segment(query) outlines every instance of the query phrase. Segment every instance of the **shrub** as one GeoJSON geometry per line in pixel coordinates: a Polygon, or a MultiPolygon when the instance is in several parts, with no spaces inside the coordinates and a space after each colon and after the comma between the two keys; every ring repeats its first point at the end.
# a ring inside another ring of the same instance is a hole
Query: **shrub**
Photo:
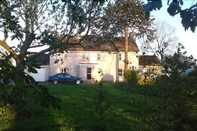
{"type": "Polygon", "coordinates": [[[140,76],[138,72],[134,70],[128,70],[124,72],[124,78],[126,83],[134,84],[134,85],[138,83],[138,81],[140,78],[140,76]]]}
{"type": "Polygon", "coordinates": [[[153,80],[150,78],[146,78],[142,79],[142,78],[138,80],[138,84],[141,85],[152,85],[153,84],[153,80]]]}
{"type": "Polygon", "coordinates": [[[151,109],[154,113],[154,115],[151,119],[151,120],[150,124],[154,124],[151,126],[156,130],[167,130],[180,131],[178,130],[184,131],[182,130],[196,131],[197,127],[195,123],[197,122],[197,88],[196,89],[197,81],[197,76],[196,74],[192,74],[192,76],[185,77],[181,77],[180,73],[186,69],[194,66],[195,62],[192,57],[187,57],[181,52],[179,47],[177,52],[172,56],[165,59],[164,63],[164,67],[167,75],[162,75],[157,78],[155,83],[156,89],[153,95],[153,91],[151,96],[155,95],[154,96],[154,99],[150,99],[151,103],[151,109]]]}
{"type": "Polygon", "coordinates": [[[104,88],[103,86],[103,82],[101,81],[97,84],[99,84],[99,86],[96,93],[95,94],[93,99],[92,100],[92,106],[89,112],[90,114],[91,120],[92,118],[91,129],[93,131],[107,131],[109,127],[108,126],[107,122],[108,116],[108,114],[110,110],[111,104],[110,106],[110,101],[107,97],[107,92],[104,88]]]}

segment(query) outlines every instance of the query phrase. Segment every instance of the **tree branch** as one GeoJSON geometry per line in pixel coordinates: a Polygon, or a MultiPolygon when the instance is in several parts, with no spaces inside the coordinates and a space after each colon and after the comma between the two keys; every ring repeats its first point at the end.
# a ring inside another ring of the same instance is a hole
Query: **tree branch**
{"type": "Polygon", "coordinates": [[[19,60],[19,58],[15,51],[9,46],[8,45],[5,41],[0,40],[0,45],[7,51],[12,55],[16,62],[20,61],[19,60]]]}

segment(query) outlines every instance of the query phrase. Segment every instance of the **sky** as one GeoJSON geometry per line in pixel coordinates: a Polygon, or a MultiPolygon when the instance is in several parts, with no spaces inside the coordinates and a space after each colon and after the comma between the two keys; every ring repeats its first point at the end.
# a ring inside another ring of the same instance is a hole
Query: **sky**
{"type": "MultiPolygon", "coordinates": [[[[197,58],[197,27],[195,33],[193,33],[190,29],[186,31],[185,30],[181,23],[181,19],[179,14],[173,17],[168,14],[167,9],[168,5],[167,4],[167,0],[162,0],[163,2],[163,7],[159,10],[151,12],[151,15],[154,15],[157,21],[158,20],[165,20],[167,22],[172,26],[176,28],[176,32],[178,37],[179,37],[179,42],[185,47],[185,51],[187,51],[187,55],[193,55],[196,60],[197,58]]],[[[197,3],[197,1],[195,0],[184,0],[184,6],[183,4],[182,9],[184,9],[188,8],[192,5],[196,3],[197,3]]]]}

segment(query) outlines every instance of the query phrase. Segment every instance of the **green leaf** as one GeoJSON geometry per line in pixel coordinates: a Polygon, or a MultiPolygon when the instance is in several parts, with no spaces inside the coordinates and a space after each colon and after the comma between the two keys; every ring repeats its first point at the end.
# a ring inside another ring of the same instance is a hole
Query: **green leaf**
{"type": "Polygon", "coordinates": [[[148,3],[143,6],[145,11],[145,15],[148,20],[150,16],[150,12],[154,10],[160,10],[160,9],[162,6],[162,1],[160,0],[148,0],[148,3]]]}
{"type": "Polygon", "coordinates": [[[190,28],[192,32],[195,32],[195,29],[197,25],[197,20],[193,19],[192,20],[190,24],[190,28]]]}
{"type": "Polygon", "coordinates": [[[183,0],[179,0],[180,5],[183,5],[184,4],[183,0]]]}
{"type": "Polygon", "coordinates": [[[38,73],[36,69],[32,67],[29,67],[28,70],[28,72],[34,73],[38,73]]]}
{"type": "Polygon", "coordinates": [[[34,78],[30,75],[27,74],[26,77],[28,80],[35,83],[36,82],[34,78]]]}
{"type": "Polygon", "coordinates": [[[162,6],[162,1],[160,0],[154,0],[150,1],[147,1],[149,2],[145,5],[145,9],[149,11],[157,10],[161,10],[160,9],[162,6]]]}
{"type": "Polygon", "coordinates": [[[185,9],[187,10],[182,10],[180,14],[180,15],[182,19],[181,24],[182,22],[182,24],[186,31],[190,26],[192,17],[193,17],[191,10],[185,9]]]}
{"type": "Polygon", "coordinates": [[[173,16],[174,16],[179,8],[179,4],[178,3],[174,3],[174,2],[170,4],[167,10],[170,15],[173,16]]]}
{"type": "Polygon", "coordinates": [[[194,15],[195,16],[197,17],[197,9],[195,9],[194,11],[193,9],[194,15]]]}

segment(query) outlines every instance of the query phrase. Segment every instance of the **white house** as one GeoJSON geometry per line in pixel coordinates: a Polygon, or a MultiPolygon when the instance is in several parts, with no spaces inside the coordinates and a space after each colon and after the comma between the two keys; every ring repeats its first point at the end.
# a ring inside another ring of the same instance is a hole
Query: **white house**
{"type": "MultiPolygon", "coordinates": [[[[54,55],[49,57],[49,63],[48,67],[43,68],[40,70],[46,70],[41,72],[38,71],[38,76],[40,76],[39,73],[45,73],[45,81],[47,81],[48,76],[53,75],[57,73],[64,72],[66,72],[74,76],[77,76],[82,78],[87,82],[91,82],[94,80],[98,80],[98,82],[101,78],[101,74],[98,72],[102,71],[103,74],[102,77],[104,81],[114,82],[123,81],[124,59],[124,37],[118,37],[114,39],[114,44],[101,44],[96,46],[92,46],[89,48],[73,47],[75,48],[68,48],[67,53],[66,51],[63,53],[54,55]]],[[[139,50],[137,45],[135,41],[134,40],[130,38],[129,41],[129,47],[128,58],[129,62],[128,67],[133,68],[137,68],[138,70],[139,60],[139,53],[138,55],[139,50]]]]}
{"type": "MultiPolygon", "coordinates": [[[[86,81],[91,83],[92,79],[96,80],[100,80],[101,78],[100,74],[97,72],[102,71],[103,75],[103,77],[102,75],[104,81],[110,81],[112,82],[123,81],[124,59],[124,38],[122,37],[118,37],[116,38],[115,39],[114,44],[101,44],[96,46],[92,46],[89,48],[83,49],[85,48],[69,48],[68,51],[59,55],[51,56],[50,58],[50,62],[49,75],[51,75],[62,72],[66,72],[72,75],[80,77],[84,79],[86,81]],[[57,63],[54,62],[58,59],[61,59],[61,61],[57,63]]],[[[138,54],[139,50],[134,40],[129,39],[129,51],[128,55],[129,61],[129,67],[134,68],[138,68],[138,60],[139,62],[138,54]]]]}

